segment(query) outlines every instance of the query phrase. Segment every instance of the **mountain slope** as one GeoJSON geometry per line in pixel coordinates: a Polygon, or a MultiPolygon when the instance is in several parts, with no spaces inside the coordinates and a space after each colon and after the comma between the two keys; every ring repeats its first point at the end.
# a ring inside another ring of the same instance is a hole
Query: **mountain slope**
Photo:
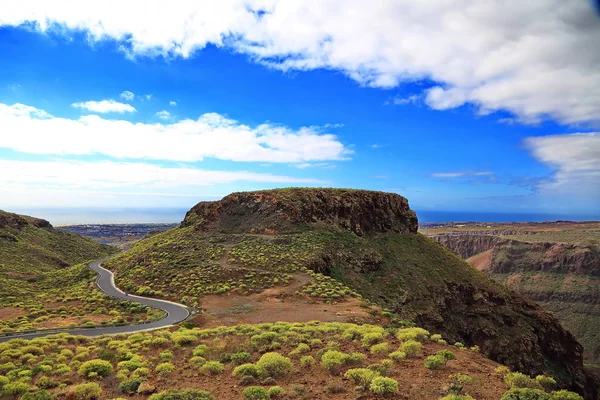
{"type": "Polygon", "coordinates": [[[311,302],[315,310],[322,304],[343,305],[344,309],[351,309],[354,301],[363,298],[389,310],[378,314],[375,306],[368,311],[380,323],[386,323],[385,318],[411,320],[428,329],[441,333],[450,340],[479,346],[482,352],[514,369],[533,374],[549,372],[564,384],[591,397],[594,390],[583,369],[581,345],[551,316],[534,303],[503,288],[444,247],[417,232],[417,220],[404,197],[388,193],[334,189],[285,189],[279,190],[231,194],[220,201],[199,203],[188,212],[181,226],[140,242],[129,251],[113,259],[105,265],[118,272],[117,282],[130,290],[147,291],[206,309],[204,323],[209,323],[234,305],[250,313],[266,309],[259,296],[270,304],[311,302]]]}
{"type": "MultiPolygon", "coordinates": [[[[546,239],[550,238],[546,232],[524,235],[516,235],[512,231],[510,236],[501,235],[501,230],[494,235],[458,232],[436,235],[433,238],[464,257],[474,266],[509,288],[534,300],[545,309],[552,312],[561,322],[584,345],[584,359],[594,362],[600,361],[600,338],[597,334],[600,323],[600,252],[589,230],[584,243],[570,240],[573,234],[569,231],[560,236],[560,232],[552,231],[552,238],[563,242],[524,241],[541,238],[546,239]]],[[[595,235],[600,239],[600,231],[595,235]]]]}
{"type": "Polygon", "coordinates": [[[0,331],[10,332],[39,328],[52,328],[72,325],[93,324],[112,321],[145,319],[150,310],[112,300],[96,289],[94,284],[95,276],[83,263],[111,254],[116,250],[109,246],[102,245],[90,239],[61,230],[53,228],[49,222],[41,219],[0,211],[0,331]]]}

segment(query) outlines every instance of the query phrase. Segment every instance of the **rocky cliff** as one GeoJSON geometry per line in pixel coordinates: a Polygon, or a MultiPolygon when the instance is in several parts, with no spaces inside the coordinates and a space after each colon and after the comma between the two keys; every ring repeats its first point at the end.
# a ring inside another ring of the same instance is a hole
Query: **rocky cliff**
{"type": "Polygon", "coordinates": [[[478,254],[491,250],[488,256],[488,262],[484,269],[490,272],[499,274],[537,271],[564,274],[576,274],[583,275],[600,276],[600,251],[593,246],[576,245],[561,243],[528,242],[506,239],[499,236],[487,235],[464,234],[444,234],[432,236],[433,239],[466,259],[470,258],[478,254]]]}
{"type": "Polygon", "coordinates": [[[202,202],[193,207],[186,215],[182,226],[195,225],[202,229],[214,229],[237,233],[268,233],[297,231],[301,227],[306,225],[325,224],[360,235],[389,232],[400,233],[417,233],[418,222],[415,212],[410,209],[407,199],[397,194],[359,190],[333,189],[313,189],[291,188],[253,192],[234,193],[216,202],[202,202]]]}

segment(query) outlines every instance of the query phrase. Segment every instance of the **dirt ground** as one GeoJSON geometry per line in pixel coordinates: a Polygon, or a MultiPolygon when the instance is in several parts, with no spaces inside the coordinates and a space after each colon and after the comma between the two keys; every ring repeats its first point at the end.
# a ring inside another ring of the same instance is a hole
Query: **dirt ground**
{"type": "Polygon", "coordinates": [[[15,307],[0,307],[0,320],[10,320],[23,316],[27,315],[28,313],[27,311],[21,308],[15,307]]]}

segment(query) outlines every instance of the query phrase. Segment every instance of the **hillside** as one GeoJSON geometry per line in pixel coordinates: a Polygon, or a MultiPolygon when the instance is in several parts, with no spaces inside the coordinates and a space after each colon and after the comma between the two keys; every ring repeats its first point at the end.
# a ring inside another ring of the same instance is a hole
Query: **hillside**
{"type": "Polygon", "coordinates": [[[0,211],[0,332],[19,331],[36,328],[52,328],[72,325],[91,324],[127,319],[134,320],[146,318],[148,310],[111,300],[94,287],[95,275],[82,263],[114,253],[115,249],[109,246],[101,245],[90,239],[61,230],[53,228],[49,221],[0,211]]]}
{"type": "Polygon", "coordinates": [[[540,376],[534,379],[515,373],[484,357],[475,350],[447,345],[441,337],[419,328],[385,329],[380,326],[333,322],[312,321],[305,323],[277,322],[210,329],[184,328],[100,338],[75,337],[65,334],[27,341],[14,340],[0,345],[0,397],[42,400],[57,398],[80,400],[98,399],[169,400],[225,400],[328,399],[339,400],[353,398],[368,400],[385,398],[431,400],[477,400],[520,399],[524,392],[545,400],[582,400],[578,395],[557,390],[549,376],[540,376]]]}
{"type": "Polygon", "coordinates": [[[600,362],[600,338],[597,334],[600,323],[600,251],[598,245],[600,241],[600,227],[594,223],[580,224],[560,223],[541,226],[529,225],[518,230],[509,230],[495,229],[490,232],[464,229],[441,233],[432,236],[435,240],[456,252],[477,268],[511,289],[533,299],[545,309],[552,312],[561,322],[584,346],[584,358],[589,362],[600,362]],[[548,243],[544,240],[555,240],[548,243]]]}
{"type": "Polygon", "coordinates": [[[283,189],[279,190],[231,194],[220,201],[199,203],[188,212],[181,226],[141,241],[130,250],[112,259],[104,265],[117,272],[117,284],[129,291],[168,298],[201,308],[205,312],[194,321],[202,326],[236,325],[240,323],[274,322],[288,318],[298,322],[317,320],[399,325],[404,321],[412,321],[425,328],[442,334],[450,343],[461,342],[469,346],[477,345],[483,354],[514,369],[534,375],[550,372],[562,384],[593,398],[595,389],[583,369],[582,347],[553,317],[531,301],[503,288],[444,247],[417,232],[417,219],[404,197],[388,193],[334,189],[283,189]]]}

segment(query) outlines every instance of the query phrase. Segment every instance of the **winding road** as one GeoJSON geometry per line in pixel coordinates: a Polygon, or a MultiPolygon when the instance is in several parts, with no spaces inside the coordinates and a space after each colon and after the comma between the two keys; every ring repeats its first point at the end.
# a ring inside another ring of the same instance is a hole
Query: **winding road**
{"type": "Polygon", "coordinates": [[[129,333],[159,329],[169,327],[184,320],[190,315],[190,311],[184,306],[180,304],[168,301],[132,295],[128,295],[116,287],[114,281],[114,274],[110,271],[102,267],[101,263],[109,257],[90,262],[87,266],[98,274],[96,282],[98,288],[111,297],[121,300],[137,302],[153,308],[163,310],[167,315],[161,319],[146,323],[120,326],[102,326],[86,328],[63,329],[51,330],[43,330],[21,334],[17,333],[9,336],[0,336],[0,343],[13,339],[31,339],[59,333],[68,333],[74,335],[81,335],[90,337],[99,336],[107,334],[111,335],[129,333]]]}

